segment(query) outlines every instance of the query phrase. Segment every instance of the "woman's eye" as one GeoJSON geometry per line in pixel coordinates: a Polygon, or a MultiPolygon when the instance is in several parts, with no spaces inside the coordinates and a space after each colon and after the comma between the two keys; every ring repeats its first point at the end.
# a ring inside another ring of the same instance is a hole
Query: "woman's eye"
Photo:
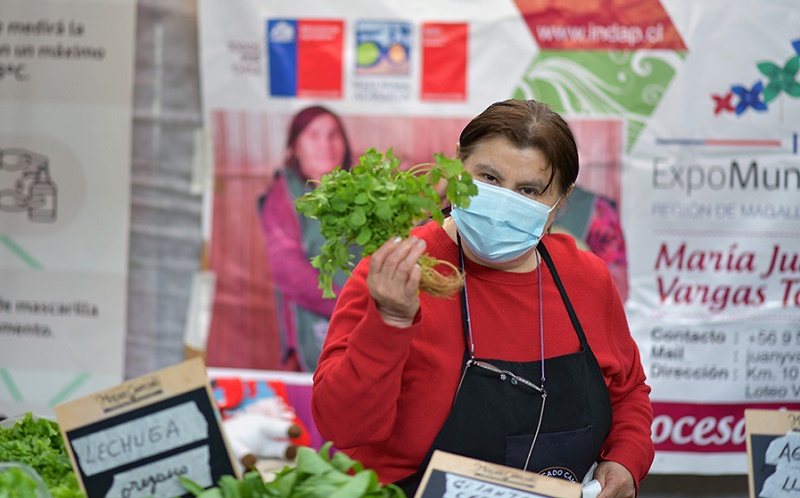
{"type": "Polygon", "coordinates": [[[493,176],[489,174],[484,174],[483,177],[488,183],[497,183],[497,179],[493,176]]]}
{"type": "Polygon", "coordinates": [[[523,188],[519,190],[521,194],[528,196],[537,196],[538,194],[536,190],[532,188],[523,188]]]}

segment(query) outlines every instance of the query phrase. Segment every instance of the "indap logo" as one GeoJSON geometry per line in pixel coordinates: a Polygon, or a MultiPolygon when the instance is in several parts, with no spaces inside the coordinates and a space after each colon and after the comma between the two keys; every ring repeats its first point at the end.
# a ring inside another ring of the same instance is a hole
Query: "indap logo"
{"type": "Polygon", "coordinates": [[[800,404],[777,405],[773,404],[750,404],[746,405],[726,404],[714,404],[661,403],[653,402],[654,419],[652,425],[652,437],[656,451],[671,451],[712,453],[745,451],[745,427],[744,410],[749,408],[758,409],[783,409],[796,410],[800,408],[800,404]]]}

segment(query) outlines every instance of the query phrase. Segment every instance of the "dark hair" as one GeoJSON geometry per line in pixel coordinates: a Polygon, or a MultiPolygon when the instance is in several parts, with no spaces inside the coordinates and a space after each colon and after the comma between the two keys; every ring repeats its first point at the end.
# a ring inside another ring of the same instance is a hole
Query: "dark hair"
{"type": "Polygon", "coordinates": [[[351,166],[351,151],[349,141],[344,127],[338,115],[325,107],[321,106],[312,106],[299,111],[294,117],[290,125],[287,140],[286,147],[289,152],[289,156],[287,162],[287,167],[293,168],[303,177],[299,162],[294,153],[294,146],[299,136],[308,125],[315,119],[321,115],[326,114],[332,116],[335,120],[344,141],[345,147],[345,151],[341,166],[345,170],[349,170],[351,166]]]}
{"type": "Polygon", "coordinates": [[[551,167],[551,173],[547,188],[556,180],[561,193],[565,193],[577,178],[579,170],[577,146],[573,134],[565,120],[547,104],[531,100],[509,99],[491,105],[468,123],[461,133],[459,141],[459,158],[463,161],[472,154],[481,143],[490,138],[501,137],[506,139],[514,146],[520,149],[534,148],[540,151],[545,157],[551,167]]]}

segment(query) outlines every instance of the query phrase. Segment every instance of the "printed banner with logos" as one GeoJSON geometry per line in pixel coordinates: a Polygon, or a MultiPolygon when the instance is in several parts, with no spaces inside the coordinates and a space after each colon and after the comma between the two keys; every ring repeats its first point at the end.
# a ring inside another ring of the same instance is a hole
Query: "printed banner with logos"
{"type": "Polygon", "coordinates": [[[653,391],[655,473],[746,474],[744,408],[800,408],[800,251],[800,158],[798,148],[800,97],[800,5],[780,0],[752,4],[743,0],[602,2],[591,8],[547,0],[510,0],[485,4],[447,0],[440,2],[382,0],[349,4],[310,0],[275,5],[249,0],[226,2],[200,0],[199,22],[204,114],[214,150],[215,186],[208,198],[208,267],[216,274],[217,286],[207,350],[208,365],[233,368],[314,370],[300,350],[313,352],[313,342],[322,340],[332,306],[314,302],[301,292],[317,287],[303,252],[305,235],[289,208],[265,210],[275,185],[296,159],[287,151],[298,135],[292,120],[308,107],[322,105],[337,117],[336,133],[355,157],[368,148],[392,149],[408,165],[430,160],[435,153],[453,154],[461,127],[491,103],[511,97],[543,100],[565,116],[577,136],[582,169],[567,211],[558,221],[558,229],[574,234],[578,244],[605,259],[623,297],[653,391]],[[304,318],[299,308],[312,310],[318,321],[304,318]]]}
{"type": "Polygon", "coordinates": [[[0,413],[9,417],[27,411],[47,415],[56,404],[114,385],[123,380],[127,290],[132,100],[136,7],[132,0],[117,0],[101,3],[84,0],[34,1],[4,1],[0,13],[0,282],[0,413]]]}
{"type": "Polygon", "coordinates": [[[800,101],[800,27],[800,4],[767,1],[755,6],[728,2],[704,2],[700,5],[676,3],[671,13],[689,50],[675,66],[675,75],[629,151],[624,178],[624,224],[630,249],[628,317],[641,349],[653,395],[656,419],[653,427],[657,453],[655,468],[671,472],[744,472],[744,409],[749,408],[797,409],[800,405],[800,160],[798,149],[800,101]]]}

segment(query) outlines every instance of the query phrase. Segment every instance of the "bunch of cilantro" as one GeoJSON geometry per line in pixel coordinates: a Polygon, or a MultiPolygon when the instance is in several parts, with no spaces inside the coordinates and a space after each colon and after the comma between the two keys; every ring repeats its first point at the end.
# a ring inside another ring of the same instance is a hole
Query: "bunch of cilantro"
{"type": "MultiPolygon", "coordinates": [[[[9,428],[0,428],[0,461],[22,463],[28,465],[37,472],[49,489],[51,495],[55,498],[86,498],[79,486],[58,427],[57,423],[43,418],[34,419],[32,413],[28,413],[9,428]]],[[[23,487],[25,482],[10,474],[5,477],[12,482],[19,482],[23,487]]]]}
{"type": "MultiPolygon", "coordinates": [[[[314,190],[305,194],[296,201],[297,211],[310,218],[319,220],[325,241],[321,248],[321,253],[311,258],[311,265],[319,270],[319,285],[324,297],[335,298],[332,288],[333,276],[340,270],[349,276],[354,265],[347,247],[354,245],[362,247],[361,257],[369,256],[385,242],[394,236],[407,237],[417,223],[430,217],[441,225],[445,219],[442,213],[442,200],[435,186],[444,181],[447,185],[444,197],[452,204],[467,207],[472,196],[477,195],[477,188],[460,160],[447,158],[442,154],[434,154],[435,163],[418,164],[406,170],[400,170],[401,160],[394,156],[391,148],[384,154],[371,147],[359,159],[359,163],[347,171],[338,167],[322,178],[314,190]]],[[[419,262],[423,270],[419,289],[436,297],[448,297],[461,288],[463,277],[457,268],[448,262],[437,260],[424,253],[419,262]],[[434,268],[441,264],[450,266],[450,273],[442,274],[434,268]]]]}
{"type": "Polygon", "coordinates": [[[330,455],[331,442],[326,442],[317,453],[309,447],[299,447],[295,467],[286,466],[276,474],[271,481],[266,482],[257,470],[248,471],[240,481],[229,475],[223,476],[215,487],[207,489],[180,475],[180,480],[185,489],[198,498],[407,498],[402,489],[393,484],[384,485],[379,482],[376,472],[370,469],[365,469],[361,463],[340,452],[330,455]]]}

